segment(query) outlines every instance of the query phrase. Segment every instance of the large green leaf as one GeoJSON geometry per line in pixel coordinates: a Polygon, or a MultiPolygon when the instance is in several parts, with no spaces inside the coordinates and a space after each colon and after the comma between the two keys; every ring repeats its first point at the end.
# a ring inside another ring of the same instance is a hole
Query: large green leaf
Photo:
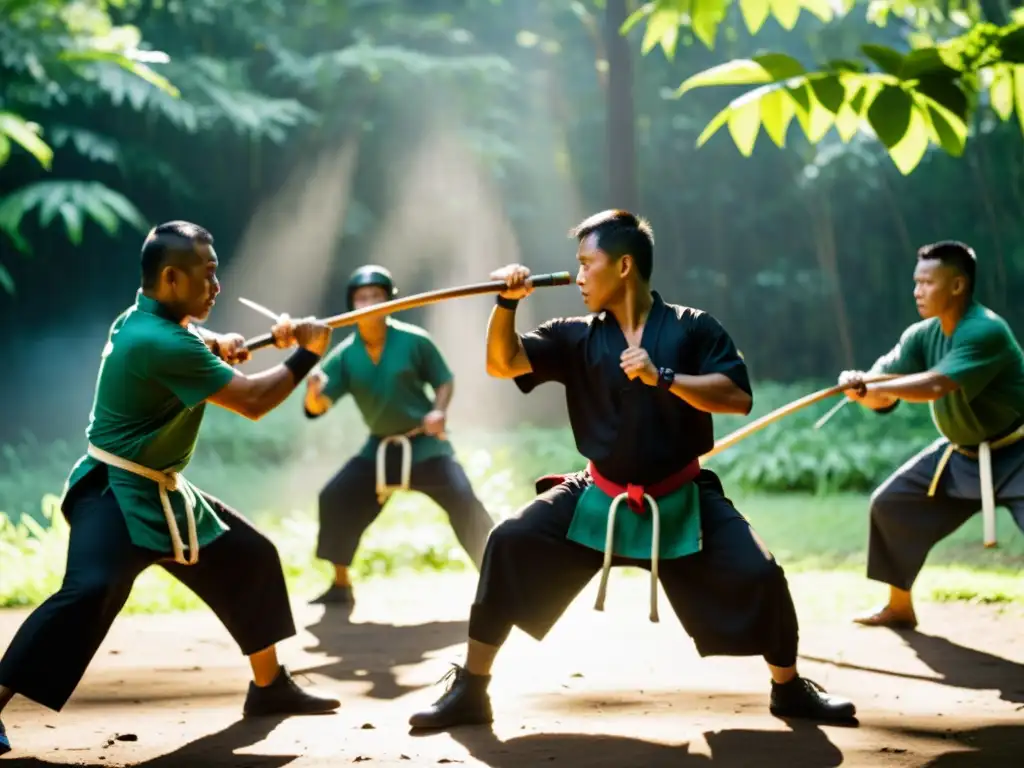
{"type": "Polygon", "coordinates": [[[792,86],[787,89],[794,101],[796,116],[805,134],[812,143],[817,143],[826,135],[834,123],[835,115],[818,101],[809,81],[806,80],[797,86],[792,86]]]}
{"type": "Polygon", "coordinates": [[[680,85],[675,94],[678,98],[693,88],[725,85],[748,85],[770,83],[799,76],[805,73],[803,66],[795,59],[785,54],[770,53],[756,56],[749,59],[738,59],[708,69],[691,76],[680,85]]]}
{"type": "Polygon", "coordinates": [[[989,92],[992,107],[1002,120],[1008,120],[1013,113],[1015,100],[1014,87],[1014,70],[1008,65],[993,67],[993,79],[989,92]]]}
{"type": "Polygon", "coordinates": [[[796,25],[799,19],[801,7],[799,0],[770,0],[769,4],[772,14],[782,27],[788,30],[792,30],[796,25]]]}
{"type": "Polygon", "coordinates": [[[790,123],[795,114],[795,107],[792,99],[786,91],[780,88],[776,88],[761,97],[760,102],[760,118],[765,131],[776,145],[782,149],[785,145],[786,137],[790,123]]]}
{"type": "Polygon", "coordinates": [[[744,101],[740,100],[731,109],[728,121],[729,131],[737,148],[745,156],[751,156],[759,130],[761,121],[760,102],[758,98],[748,98],[744,101]]]}
{"type": "Polygon", "coordinates": [[[966,124],[956,115],[927,96],[918,92],[914,94],[914,100],[923,115],[927,118],[930,128],[932,140],[951,156],[958,157],[963,153],[968,133],[966,124]]]}
{"type": "Polygon", "coordinates": [[[904,136],[910,124],[913,101],[910,95],[903,88],[893,85],[885,85],[875,98],[867,111],[867,117],[872,128],[879,139],[887,149],[893,148],[904,136]]]}
{"type": "Polygon", "coordinates": [[[641,53],[646,54],[660,43],[669,59],[673,56],[680,23],[680,12],[673,7],[667,6],[653,11],[648,19],[641,45],[641,53]]]}
{"type": "Polygon", "coordinates": [[[928,47],[911,50],[903,59],[898,72],[899,76],[904,79],[915,79],[925,76],[940,76],[948,78],[956,77],[959,73],[944,61],[938,48],[928,47]]]}
{"type": "Polygon", "coordinates": [[[180,95],[177,87],[170,82],[166,77],[157,73],[145,64],[126,55],[115,51],[87,50],[83,51],[66,51],[61,54],[61,59],[67,62],[75,63],[88,62],[109,62],[138,78],[163,91],[172,97],[176,98],[180,95]]]}
{"type": "Polygon", "coordinates": [[[875,44],[863,44],[861,49],[869,58],[879,66],[882,71],[892,75],[899,76],[903,67],[904,61],[903,55],[897,51],[891,48],[875,44]]]}
{"type": "Polygon", "coordinates": [[[919,79],[913,87],[916,92],[924,94],[956,115],[967,122],[970,107],[967,95],[958,83],[952,79],[940,76],[928,76],[919,79]]]}
{"type": "Polygon", "coordinates": [[[741,12],[749,32],[753,35],[759,31],[769,16],[770,6],[769,0],[739,0],[741,12]]]}
{"type": "Polygon", "coordinates": [[[909,174],[920,162],[928,148],[929,140],[929,123],[908,93],[907,95],[910,105],[908,123],[903,135],[889,150],[889,154],[897,168],[905,175],[909,174]]]}
{"type": "Polygon", "coordinates": [[[39,137],[40,127],[36,124],[30,123],[18,115],[8,112],[0,112],[0,134],[9,138],[33,155],[40,164],[49,171],[52,160],[52,149],[39,137]]]}
{"type": "MultiPolygon", "coordinates": [[[[725,17],[728,3],[732,0],[691,0],[690,17],[692,30],[695,36],[704,43],[708,49],[713,49],[718,29],[725,17]]],[[[673,48],[675,44],[673,40],[673,48]]]]}

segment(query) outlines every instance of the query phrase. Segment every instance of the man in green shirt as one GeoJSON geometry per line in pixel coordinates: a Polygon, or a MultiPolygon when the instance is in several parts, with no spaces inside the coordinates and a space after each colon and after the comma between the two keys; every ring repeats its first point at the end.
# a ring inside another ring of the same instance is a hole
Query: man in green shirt
{"type": "MultiPolygon", "coordinates": [[[[300,714],[334,710],[340,701],[299,688],[276,657],[275,644],[296,633],[279,556],[273,544],[235,511],[195,487],[179,474],[192,458],[207,401],[255,420],[282,403],[327,350],[331,329],[312,318],[295,323],[285,318],[272,328],[277,347],[299,346],[284,363],[252,376],[231,367],[249,357],[242,336],[213,334],[193,324],[207,318],[220,289],[212,235],[194,223],[175,221],[156,226],[147,236],[141,252],[141,287],[134,303],[114,321],[104,348],[87,435],[88,451],[70,471],[61,506],[71,528],[63,586],[26,619],[0,662],[0,712],[16,692],[58,712],[65,705],[129,595],[136,577],[148,566],[159,563],[213,609],[251,663],[253,676],[243,710],[245,715],[300,714]]],[[[0,723],[0,753],[11,749],[0,723]]]]}
{"type": "MultiPolygon", "coordinates": [[[[354,606],[349,568],[362,535],[382,509],[390,490],[380,484],[393,487],[403,459],[402,452],[408,450],[408,487],[426,494],[448,513],[455,535],[478,568],[493,521],[476,495],[445,434],[446,413],[453,396],[454,378],[438,348],[425,329],[384,316],[360,321],[357,331],[338,344],[309,378],[304,406],[307,417],[319,418],[346,393],[352,395],[370,434],[359,453],[348,461],[320,492],[317,556],[335,564],[335,581],[314,603],[354,606]],[[427,384],[433,391],[433,400],[424,391],[427,384]],[[398,437],[397,441],[381,442],[388,437],[398,437]]],[[[392,299],[397,293],[392,276],[385,268],[370,264],[354,271],[347,286],[349,309],[360,309],[392,299]]]]}
{"type": "Polygon", "coordinates": [[[915,628],[917,621],[911,598],[911,588],[931,548],[977,512],[982,490],[979,456],[985,457],[981,444],[988,443],[996,502],[1008,507],[1018,526],[1024,531],[1024,378],[1024,354],[1007,322],[974,299],[976,260],[973,250],[960,242],[944,241],[921,247],[914,275],[916,304],[923,319],[908,328],[894,348],[876,361],[869,373],[900,374],[900,379],[863,385],[863,372],[847,371],[840,376],[840,383],[860,383],[849,395],[877,413],[889,413],[900,401],[929,403],[934,422],[942,437],[902,466],[872,496],[867,577],[890,585],[890,601],[881,610],[855,620],[863,625],[915,628]]]}

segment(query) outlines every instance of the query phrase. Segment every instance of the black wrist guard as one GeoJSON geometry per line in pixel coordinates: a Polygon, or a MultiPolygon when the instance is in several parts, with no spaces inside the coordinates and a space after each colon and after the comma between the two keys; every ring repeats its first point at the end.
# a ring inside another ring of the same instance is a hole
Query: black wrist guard
{"type": "Polygon", "coordinates": [[[659,368],[659,376],[657,386],[662,389],[670,390],[675,378],[675,374],[673,370],[668,368],[659,368]]]}
{"type": "Polygon", "coordinates": [[[283,363],[294,375],[296,382],[301,381],[316,365],[322,357],[304,348],[300,347],[287,358],[283,363]]]}
{"type": "Polygon", "coordinates": [[[519,302],[519,299],[510,299],[498,294],[496,302],[497,306],[511,310],[515,310],[519,302]]]}

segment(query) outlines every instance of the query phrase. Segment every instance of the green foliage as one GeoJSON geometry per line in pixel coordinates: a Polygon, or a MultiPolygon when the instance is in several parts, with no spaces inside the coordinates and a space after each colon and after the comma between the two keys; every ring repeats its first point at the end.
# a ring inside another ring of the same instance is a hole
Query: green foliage
{"type": "MultiPolygon", "coordinates": [[[[926,406],[902,405],[890,414],[882,417],[850,404],[818,431],[812,425],[836,400],[804,409],[771,425],[708,461],[729,487],[745,493],[833,493],[870,491],[898,466],[937,437],[926,406]]],[[[298,404],[281,407],[254,424],[221,409],[213,409],[206,415],[196,455],[186,473],[194,482],[253,514],[280,514],[282,504],[297,514],[311,513],[315,500],[308,488],[326,481],[336,469],[337,458],[357,451],[366,432],[348,403],[331,416],[339,423],[334,429],[321,429],[294,417],[298,404]],[[266,479],[277,476],[273,492],[267,492],[266,479]],[[281,469],[303,467],[299,475],[281,469]]],[[[533,494],[533,481],[544,474],[581,470],[586,462],[576,451],[569,428],[525,427],[507,432],[461,432],[452,436],[472,479],[486,490],[494,514],[505,517],[533,494]]],[[[83,448],[64,441],[42,444],[26,433],[19,442],[0,446],[0,507],[15,515],[34,514],[42,495],[59,493],[69,469],[83,448]]],[[[818,381],[788,385],[762,384],[755,386],[755,407],[749,417],[716,416],[716,436],[722,437],[756,418],[823,386],[818,381]]]]}
{"type": "MultiPolygon", "coordinates": [[[[45,0],[31,3],[3,0],[0,11],[5,23],[0,29],[0,160],[0,168],[11,158],[12,143],[26,150],[47,172],[52,170],[54,150],[46,138],[42,122],[30,121],[18,112],[38,112],[40,107],[66,104],[91,83],[102,82],[102,72],[112,71],[173,101],[178,91],[168,80],[147,65],[168,60],[162,52],[140,50],[141,36],[134,26],[113,24],[108,3],[103,0],[45,0]]],[[[145,230],[145,221],[135,206],[123,195],[99,182],[48,180],[34,183],[0,196],[0,229],[22,253],[30,252],[29,244],[19,231],[22,220],[34,207],[39,209],[39,223],[46,228],[58,215],[72,244],[81,244],[85,219],[95,221],[109,234],[115,234],[123,221],[145,230]]],[[[82,155],[101,162],[111,162],[116,149],[107,138],[78,131],[72,144],[82,155]]],[[[0,263],[0,286],[12,294],[15,286],[8,271],[0,263]]],[[[51,143],[61,147],[69,137],[66,129],[56,129],[51,143]]],[[[123,1],[112,5],[123,7],[123,1]]]]}
{"type": "Polygon", "coordinates": [[[55,180],[39,182],[24,187],[4,197],[0,203],[0,232],[5,233],[22,252],[30,252],[29,242],[19,233],[19,225],[31,210],[38,209],[39,221],[44,228],[58,215],[63,219],[69,239],[75,245],[81,244],[85,217],[92,220],[103,228],[110,235],[116,235],[122,222],[127,222],[143,233],[149,229],[143,216],[131,202],[122,195],[97,182],[64,181],[55,180]]]}
{"type": "MultiPolygon", "coordinates": [[[[83,220],[93,219],[113,234],[107,214],[122,215],[131,188],[148,188],[155,179],[169,184],[173,193],[185,198],[193,192],[167,150],[175,144],[188,148],[182,166],[212,149],[225,134],[241,139],[244,156],[224,159],[274,167],[260,151],[263,144],[278,149],[303,130],[303,156],[342,133],[374,130],[364,111],[339,105],[381,106],[382,97],[407,101],[410,91],[456,83],[467,90],[517,86],[511,66],[502,57],[481,51],[455,22],[455,15],[411,9],[404,15],[399,3],[289,5],[271,0],[237,3],[203,0],[187,3],[143,3],[138,0],[44,0],[34,3],[0,0],[5,26],[0,29],[0,166],[11,156],[14,145],[32,154],[43,172],[80,159],[113,167],[98,172],[105,182],[65,192],[58,216],[73,244],[81,242],[83,220]],[[438,54],[437,40],[457,41],[463,55],[438,54]],[[160,39],[161,51],[145,50],[144,38],[160,39]]],[[[472,113],[464,127],[473,144],[494,168],[517,160],[516,153],[487,133],[495,115],[472,113]]],[[[18,228],[36,189],[10,200],[3,231],[23,252],[29,249],[18,228]]],[[[12,289],[11,275],[0,264],[0,285],[12,289]]],[[[361,200],[351,200],[353,211],[370,210],[361,200]]],[[[39,221],[45,226],[57,217],[45,213],[39,221]]],[[[135,214],[121,217],[135,225],[135,214]]]]}
{"type": "MultiPolygon", "coordinates": [[[[815,145],[833,128],[845,144],[860,132],[878,138],[901,173],[910,174],[932,145],[958,158],[963,152],[976,106],[986,95],[993,112],[1004,122],[1016,117],[1024,131],[1024,21],[1000,26],[975,19],[962,34],[936,43],[927,24],[939,10],[933,3],[875,2],[869,5],[869,18],[883,26],[891,13],[914,19],[920,29],[911,37],[913,48],[906,52],[870,43],[860,46],[861,59],[833,59],[809,71],[793,57],[780,53],[764,53],[712,67],[688,77],[676,91],[677,97],[699,87],[759,85],[731,101],[707,125],[697,141],[698,148],[726,124],[737,148],[745,156],[751,156],[761,126],[776,145],[784,148],[791,121],[795,116],[807,139],[815,145]]],[[[659,43],[670,57],[677,43],[679,25],[688,25],[708,49],[714,46],[716,31],[725,18],[727,0],[658,0],[635,12],[623,27],[624,33],[643,18],[648,19],[641,48],[645,54],[659,43]]],[[[832,6],[826,2],[795,0],[747,0],[739,4],[750,34],[757,34],[770,12],[786,30],[793,29],[803,8],[827,22],[832,18],[832,6]]],[[[963,25],[965,12],[947,5],[943,10],[963,25]]]]}
{"type": "MultiPolygon", "coordinates": [[[[901,408],[883,418],[848,405],[817,433],[812,424],[835,401],[798,412],[708,462],[722,477],[730,496],[790,571],[862,570],[867,533],[867,491],[936,436],[925,407],[901,408]]],[[[292,593],[299,599],[311,597],[330,581],[330,565],[315,560],[316,492],[361,443],[365,433],[349,403],[340,404],[331,429],[294,417],[299,404],[294,401],[255,424],[217,408],[206,416],[197,453],[186,472],[192,481],[250,517],[278,546],[292,593]]],[[[63,572],[68,529],[57,507],[57,495],[82,446],[59,442],[42,444],[26,433],[18,444],[0,445],[0,511],[0,560],[4,565],[0,588],[0,606],[35,605],[58,588],[63,572]]],[[[568,428],[524,428],[502,433],[453,432],[459,457],[479,497],[495,520],[506,519],[534,495],[533,481],[541,475],[578,470],[586,463],[576,452],[568,428]]],[[[420,493],[398,493],[363,538],[353,569],[359,578],[472,569],[440,508],[420,493]]],[[[1001,511],[999,550],[983,549],[979,517],[974,519],[935,549],[922,580],[922,591],[934,599],[1024,600],[1016,578],[1024,540],[1001,511]]],[[[198,599],[159,568],[152,568],[139,579],[128,604],[129,612],[201,608],[198,599]]],[[[790,386],[757,385],[755,411],[749,416],[715,419],[718,437],[819,387],[817,382],[790,386]]]]}

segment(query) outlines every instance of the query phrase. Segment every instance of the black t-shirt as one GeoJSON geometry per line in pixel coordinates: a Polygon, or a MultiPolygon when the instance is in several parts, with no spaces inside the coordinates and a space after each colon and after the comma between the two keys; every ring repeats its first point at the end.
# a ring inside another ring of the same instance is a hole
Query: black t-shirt
{"type": "MultiPolygon", "coordinates": [[[[569,417],[578,451],[594,463],[598,471],[615,483],[652,484],[679,470],[714,447],[712,415],[696,409],[672,393],[628,378],[620,367],[620,358],[628,343],[613,315],[604,312],[594,315],[550,320],[520,337],[533,371],[514,380],[525,394],[546,381],[564,384],[569,417]]],[[[751,395],[748,371],[733,342],[721,324],[706,312],[664,302],[657,292],[653,292],[654,302],[642,334],[641,344],[656,367],[667,367],[680,374],[697,375],[721,373],[751,395]]]]}

